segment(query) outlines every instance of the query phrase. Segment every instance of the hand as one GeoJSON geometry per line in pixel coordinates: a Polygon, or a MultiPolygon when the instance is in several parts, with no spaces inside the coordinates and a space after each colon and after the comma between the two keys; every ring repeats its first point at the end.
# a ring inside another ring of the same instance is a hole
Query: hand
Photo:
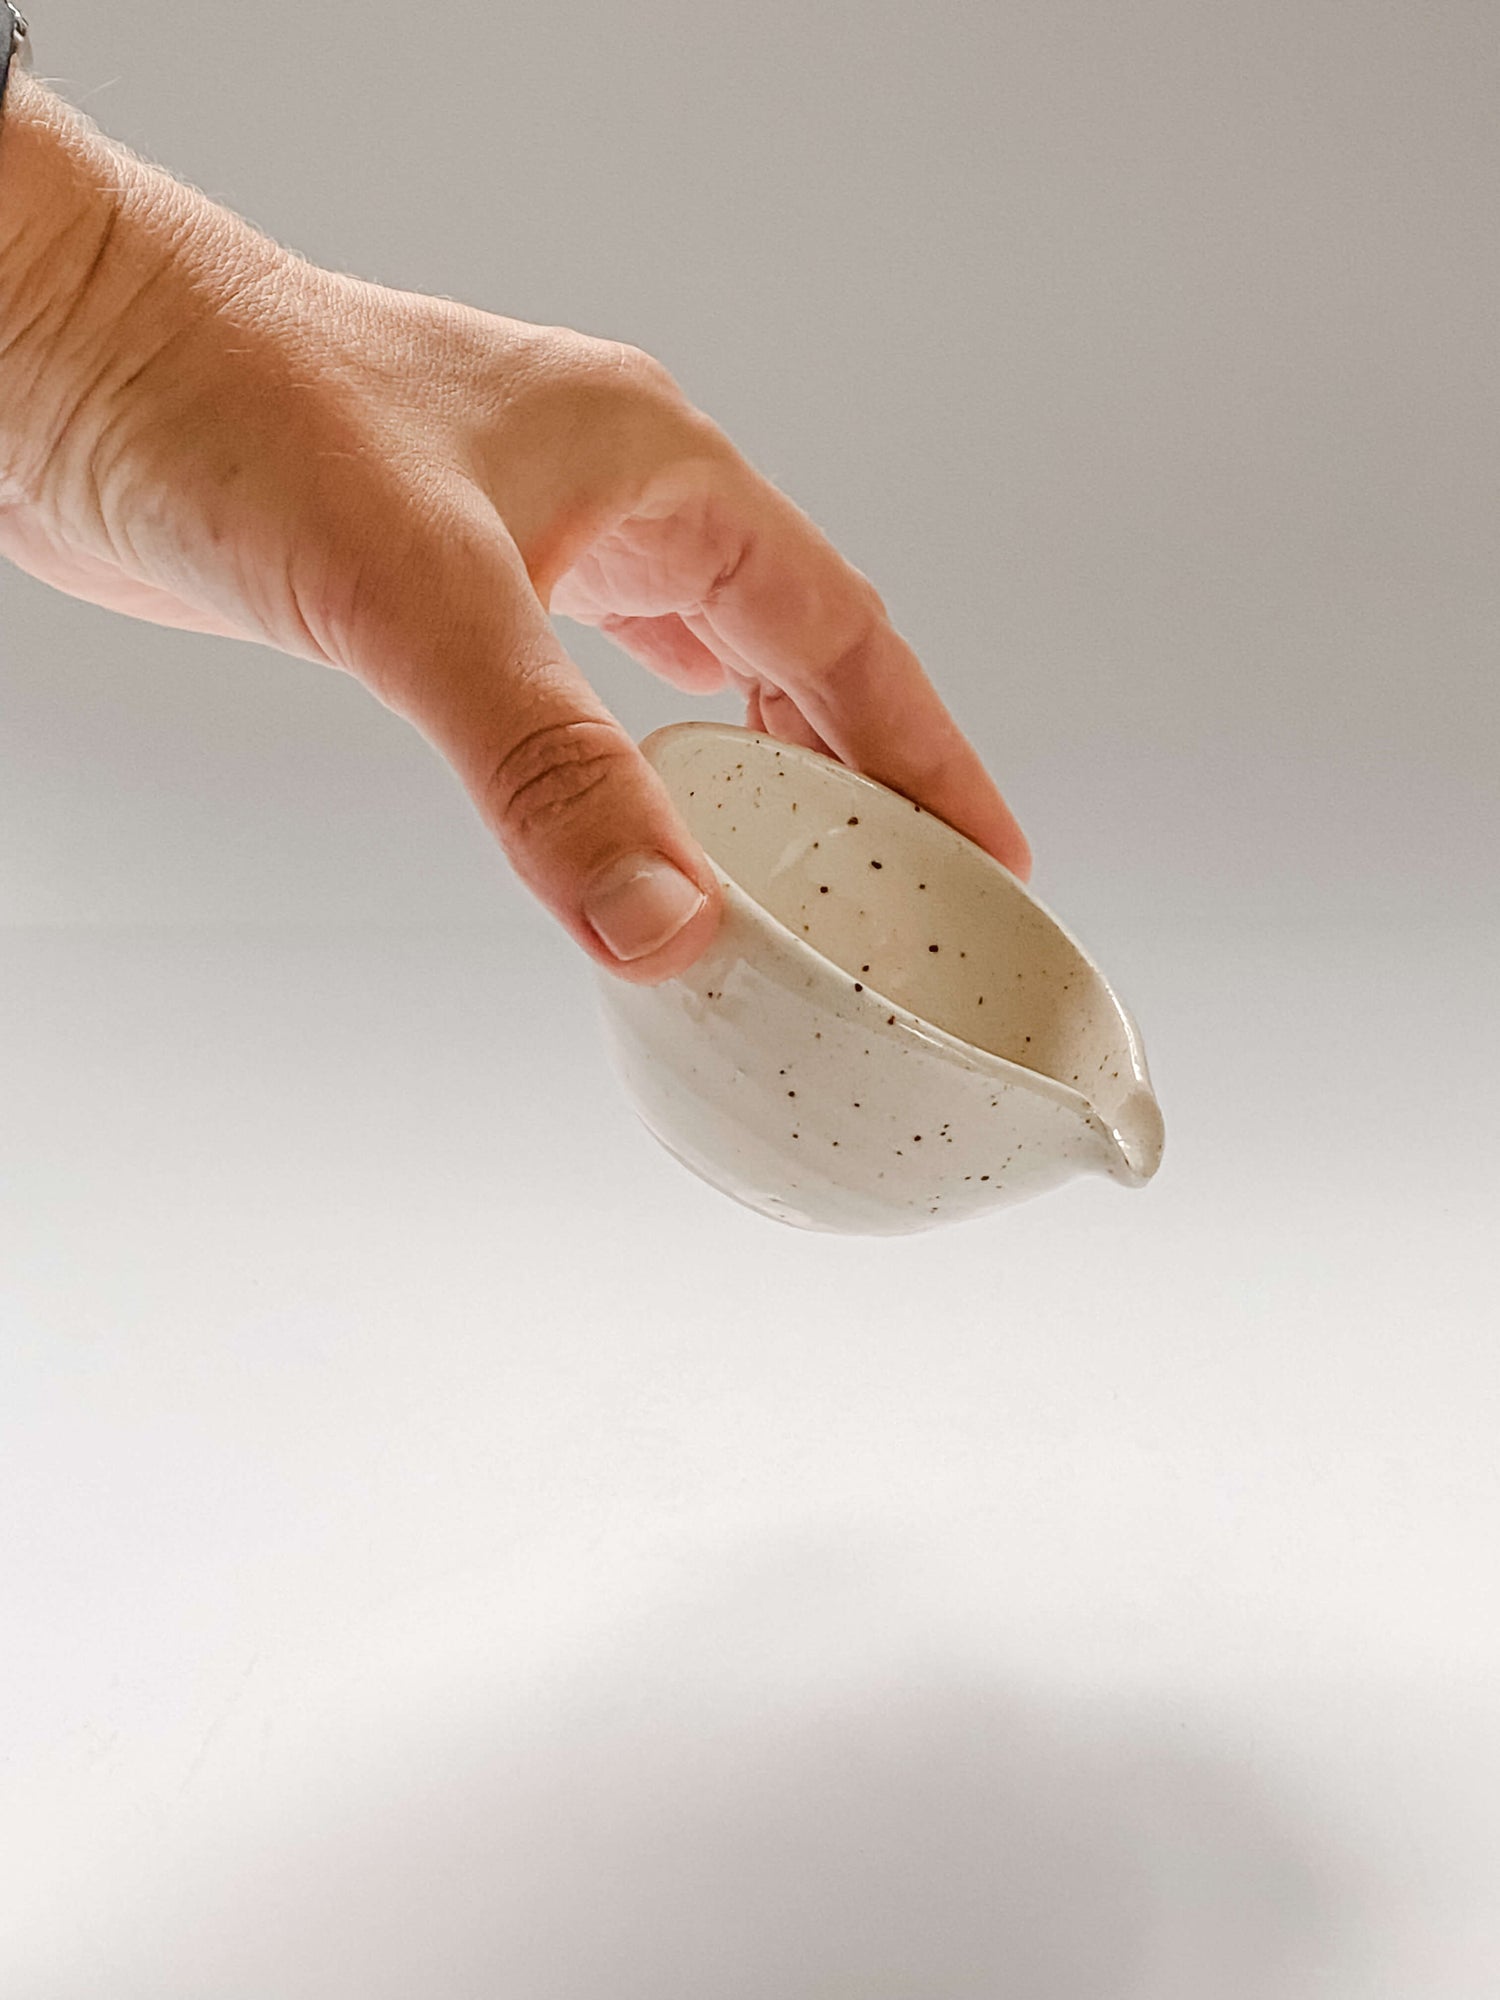
{"type": "Polygon", "coordinates": [[[0,407],[20,414],[0,424],[0,551],[41,580],[113,610],[171,625],[250,639],[346,671],[421,730],[450,762],[522,879],[598,964],[647,984],[681,971],[709,945],[720,910],[715,876],[644,757],[561,647],[549,611],[597,626],[670,683],[694,694],[737,686],[751,727],[834,755],[934,811],[1024,877],[1030,856],[1014,819],[873,590],[790,501],[754,471],[659,365],[639,350],[370,284],[308,265],[192,190],[124,154],[27,77],[8,100],[2,156],[9,201],[67,210],[62,228],[0,242],[0,407]]]}

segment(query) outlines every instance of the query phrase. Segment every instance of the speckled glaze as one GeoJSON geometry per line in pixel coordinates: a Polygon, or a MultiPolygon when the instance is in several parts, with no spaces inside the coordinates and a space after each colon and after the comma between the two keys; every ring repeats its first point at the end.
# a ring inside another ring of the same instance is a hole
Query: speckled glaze
{"type": "Polygon", "coordinates": [[[725,917],[712,947],[686,974],[650,988],[598,974],[602,1011],[615,1061],[641,1119],[665,1148],[710,1184],[766,1216],[807,1229],[870,1235],[909,1233],[978,1215],[1093,1170],[1138,1187],[1157,1170],[1164,1136],[1139,1035],[1129,1014],[1078,945],[1004,867],[927,811],[828,758],[725,723],[691,722],[656,731],[641,744],[724,884],[725,917]]]}

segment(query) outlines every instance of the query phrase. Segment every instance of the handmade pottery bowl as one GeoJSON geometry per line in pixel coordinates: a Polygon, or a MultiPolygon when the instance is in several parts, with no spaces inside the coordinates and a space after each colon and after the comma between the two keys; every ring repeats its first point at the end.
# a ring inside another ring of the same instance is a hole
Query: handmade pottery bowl
{"type": "Polygon", "coordinates": [[[1139,1035],[1127,1011],[1081,948],[1006,868],[929,811],[832,759],[726,723],[689,722],[654,731],[640,746],[714,865],[725,892],[722,926],[707,953],[684,974],[655,986],[629,985],[600,970],[597,983],[612,1056],[640,1118],[665,1148],[709,1184],[770,1218],[804,1228],[858,1234],[904,1234],[967,1218],[1043,1192],[1079,1172],[1103,1172],[1126,1186],[1141,1186],[1158,1167],[1164,1134],[1139,1035]]]}

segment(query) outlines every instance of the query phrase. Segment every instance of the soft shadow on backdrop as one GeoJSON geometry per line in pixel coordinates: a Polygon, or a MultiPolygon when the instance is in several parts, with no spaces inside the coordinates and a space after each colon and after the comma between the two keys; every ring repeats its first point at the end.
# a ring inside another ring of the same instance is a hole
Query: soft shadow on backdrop
{"type": "Polygon", "coordinates": [[[916,1550],[844,1530],[716,1549],[620,1600],[541,1671],[522,1645],[497,1646],[483,1579],[454,1578],[363,1631],[364,1669],[340,1688],[296,1686],[300,1725],[255,1742],[288,1690],[255,1671],[190,1772],[178,1804],[172,1895],[131,1913],[146,1950],[112,1947],[116,1992],[148,1994],[162,1928],[177,1938],[177,1989],[243,2000],[265,1993],[454,1996],[522,1992],[539,2000],[723,2000],[1026,1996],[1031,2000],[1099,2000],[1199,1993],[1260,2000],[1298,1990],[1326,1959],[1335,1927],[1373,1893],[1319,1823],[1268,1796],[1244,1744],[1165,1702],[1063,1698],[963,1666],[963,1608],[944,1604],[916,1550]],[[426,1703],[393,1708],[377,1733],[364,1694],[379,1678],[449,1650],[464,1666],[426,1681],[426,1703]],[[259,1813],[246,1812],[246,1765],[260,1765],[259,1813]]]}

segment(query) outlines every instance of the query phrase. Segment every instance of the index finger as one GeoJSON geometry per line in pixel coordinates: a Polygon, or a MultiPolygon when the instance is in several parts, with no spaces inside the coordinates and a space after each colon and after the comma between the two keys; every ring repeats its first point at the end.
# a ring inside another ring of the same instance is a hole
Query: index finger
{"type": "Polygon", "coordinates": [[[751,471],[752,489],[739,500],[741,554],[720,578],[700,609],[709,631],[763,679],[784,689],[840,760],[930,810],[1026,880],[1031,872],[1030,848],[1013,814],[906,641],[896,631],[877,592],[786,495],[751,471]]]}

